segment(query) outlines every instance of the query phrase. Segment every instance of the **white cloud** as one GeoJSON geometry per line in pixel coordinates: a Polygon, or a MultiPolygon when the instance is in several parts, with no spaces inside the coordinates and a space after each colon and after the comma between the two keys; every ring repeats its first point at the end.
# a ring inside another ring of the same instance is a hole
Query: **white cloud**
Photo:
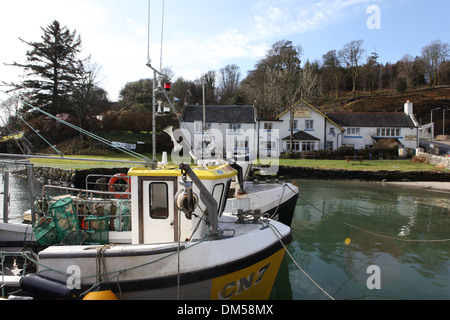
{"type": "Polygon", "coordinates": [[[239,23],[240,28],[235,27],[231,28],[226,27],[220,32],[214,35],[204,35],[196,36],[194,32],[186,39],[171,39],[169,43],[165,43],[165,60],[170,61],[174,71],[186,77],[190,74],[197,78],[206,71],[223,67],[231,61],[242,59],[252,59],[256,61],[264,56],[274,42],[292,35],[305,33],[325,28],[339,22],[347,16],[355,13],[355,7],[364,6],[370,0],[322,0],[318,2],[310,0],[303,1],[285,0],[262,0],[253,6],[253,12],[245,24],[239,23]],[[197,74],[187,70],[193,70],[188,65],[195,66],[195,70],[203,70],[197,74]]]}
{"type": "MultiPolygon", "coordinates": [[[[185,3],[179,4],[174,0],[172,7],[168,4],[165,39],[164,44],[163,66],[171,66],[175,73],[188,79],[197,79],[202,73],[224,67],[228,63],[238,63],[244,60],[253,63],[262,58],[274,42],[296,35],[322,29],[334,25],[356,12],[364,13],[368,5],[382,0],[262,0],[248,6],[247,2],[230,1],[230,12],[236,11],[237,19],[229,12],[226,20],[214,17],[216,6],[210,3],[211,16],[200,16],[193,20],[185,19],[187,10],[192,10],[190,5],[176,12],[174,10],[185,3]],[[212,35],[210,30],[216,30],[212,35]]],[[[76,29],[83,42],[83,55],[90,55],[102,68],[102,85],[110,94],[112,99],[116,99],[119,91],[127,82],[152,77],[151,71],[145,66],[147,54],[147,26],[146,1],[124,5],[121,0],[112,1],[96,0],[43,0],[39,1],[23,0],[2,2],[3,16],[0,20],[0,43],[7,44],[6,50],[0,50],[0,81],[16,80],[20,70],[3,67],[3,63],[16,61],[24,63],[27,46],[18,41],[18,36],[29,41],[39,41],[42,31],[39,27],[45,27],[55,19],[72,30],[76,29]]],[[[159,33],[160,21],[156,20],[153,25],[152,52],[153,65],[159,68],[159,33]]]]}

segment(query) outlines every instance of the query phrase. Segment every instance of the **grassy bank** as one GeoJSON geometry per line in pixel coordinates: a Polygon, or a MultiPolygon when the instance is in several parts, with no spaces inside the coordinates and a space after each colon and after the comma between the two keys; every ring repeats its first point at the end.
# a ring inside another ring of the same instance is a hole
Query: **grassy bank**
{"type": "MultiPolygon", "coordinates": [[[[279,159],[279,165],[284,166],[290,166],[323,169],[357,170],[366,171],[388,171],[392,170],[397,171],[450,171],[444,169],[436,168],[436,166],[424,163],[416,163],[410,160],[366,160],[361,164],[358,162],[350,162],[348,163],[344,160],[324,160],[302,159],[279,159]]],[[[33,158],[30,161],[37,166],[45,166],[56,167],[66,169],[110,168],[122,168],[138,166],[140,164],[130,163],[111,163],[104,160],[133,161],[138,161],[140,160],[124,154],[111,153],[105,156],[65,156],[68,158],[77,158],[91,160],[95,160],[95,162],[90,161],[53,159],[45,159],[33,158]]],[[[152,154],[144,154],[147,158],[152,159],[152,154]]],[[[161,159],[161,155],[157,155],[158,159],[161,159]]]]}
{"type": "MultiPolygon", "coordinates": [[[[137,162],[141,160],[125,154],[110,153],[110,154],[103,156],[77,155],[72,156],[66,154],[65,159],[60,159],[55,156],[55,159],[31,158],[30,162],[36,166],[47,167],[54,167],[64,169],[79,169],[102,168],[128,168],[140,166],[137,162]],[[117,162],[110,162],[112,161],[119,161],[117,162]],[[71,160],[76,159],[78,160],[71,160]]],[[[147,158],[152,159],[152,155],[148,155],[144,154],[147,158]]]]}
{"type": "Polygon", "coordinates": [[[345,160],[320,160],[298,159],[293,160],[287,159],[280,159],[280,166],[291,166],[324,169],[358,170],[363,171],[387,171],[391,170],[400,171],[448,171],[448,170],[436,168],[436,166],[424,163],[416,163],[410,160],[366,160],[361,164],[358,162],[351,162],[347,163],[345,160]]]}

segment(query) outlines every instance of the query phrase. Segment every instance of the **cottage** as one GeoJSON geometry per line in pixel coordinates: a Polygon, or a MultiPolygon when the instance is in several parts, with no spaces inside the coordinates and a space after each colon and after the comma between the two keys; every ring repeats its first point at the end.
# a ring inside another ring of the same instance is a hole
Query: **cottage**
{"type": "Polygon", "coordinates": [[[189,105],[184,107],[182,118],[189,131],[191,136],[190,142],[197,154],[203,154],[208,151],[207,146],[214,142],[215,146],[229,155],[235,155],[256,154],[256,137],[255,132],[257,123],[254,106],[211,106],[189,105]]]}
{"type": "MultiPolygon", "coordinates": [[[[340,137],[345,131],[345,129],[325,114],[307,102],[302,102],[296,110],[294,114],[292,136],[292,152],[309,152],[323,149],[334,150],[340,146],[340,137]]],[[[291,150],[291,145],[290,112],[286,111],[277,117],[278,122],[274,122],[272,125],[278,129],[282,144],[280,152],[286,152],[291,150]]]]}
{"type": "Polygon", "coordinates": [[[396,140],[400,146],[414,149],[419,147],[419,125],[413,113],[413,103],[406,101],[405,106],[404,113],[327,113],[328,117],[341,126],[346,130],[342,140],[342,145],[351,146],[357,149],[366,149],[370,148],[379,141],[385,139],[396,140]]]}
{"type": "Polygon", "coordinates": [[[413,113],[413,104],[408,101],[405,105],[403,113],[324,113],[308,103],[303,101],[295,111],[293,119],[293,128],[291,133],[291,116],[289,111],[285,111],[275,119],[257,119],[255,106],[186,106],[183,111],[182,119],[190,134],[189,142],[194,150],[204,156],[212,149],[207,147],[211,144],[226,155],[245,155],[250,154],[261,158],[270,157],[279,157],[282,152],[313,152],[319,150],[334,150],[342,146],[351,146],[357,149],[371,148],[377,142],[384,139],[396,140],[401,147],[416,149],[419,145],[419,125],[413,113]]]}

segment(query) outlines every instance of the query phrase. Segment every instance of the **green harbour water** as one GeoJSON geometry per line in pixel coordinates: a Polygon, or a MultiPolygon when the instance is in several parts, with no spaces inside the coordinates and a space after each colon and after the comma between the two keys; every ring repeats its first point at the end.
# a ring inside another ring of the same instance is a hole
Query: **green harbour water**
{"type": "Polygon", "coordinates": [[[289,250],[300,268],[294,264],[291,258],[287,258],[292,299],[297,300],[317,300],[333,298],[337,300],[356,299],[413,300],[431,300],[450,299],[450,194],[446,193],[395,186],[384,186],[380,183],[300,180],[300,195],[292,225],[293,237],[289,250]],[[305,273],[315,282],[309,280],[305,273]]]}
{"type": "MultiPolygon", "coordinates": [[[[295,215],[292,224],[293,240],[289,247],[289,251],[298,265],[287,255],[283,264],[272,299],[281,300],[329,300],[327,294],[337,300],[365,300],[369,299],[398,300],[450,300],[450,241],[445,239],[450,239],[450,194],[441,192],[393,186],[384,186],[380,183],[307,180],[300,180],[300,198],[297,203],[295,215]],[[380,282],[375,281],[376,272],[371,271],[374,266],[379,270],[380,282]],[[379,284],[379,289],[368,289],[368,284],[379,284]]],[[[28,180],[12,176],[10,181],[11,197],[10,204],[11,220],[21,221],[20,213],[29,209],[28,180]]],[[[38,197],[41,191],[41,184],[35,181],[35,192],[38,197]]],[[[0,206],[3,200],[0,196],[0,206]]]]}

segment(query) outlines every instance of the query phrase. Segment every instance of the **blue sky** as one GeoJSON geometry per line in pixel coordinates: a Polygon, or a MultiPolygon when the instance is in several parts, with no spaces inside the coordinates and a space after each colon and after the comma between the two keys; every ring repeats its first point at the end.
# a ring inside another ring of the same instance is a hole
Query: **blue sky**
{"type": "MultiPolygon", "coordinates": [[[[177,76],[193,80],[210,70],[217,70],[229,64],[239,65],[243,78],[267,52],[276,41],[287,39],[304,48],[303,61],[320,59],[330,50],[339,50],[352,40],[364,39],[364,48],[368,54],[376,50],[382,62],[395,62],[407,54],[414,56],[420,55],[422,48],[436,39],[450,44],[450,2],[446,0],[321,0],[317,1],[307,0],[165,0],[165,18],[163,56],[163,67],[170,66],[177,76]],[[366,24],[375,12],[367,9],[374,6],[379,9],[379,29],[370,29],[366,24]]],[[[101,67],[101,85],[109,92],[111,100],[116,100],[120,90],[128,82],[151,77],[152,73],[145,65],[147,61],[147,48],[148,0],[16,0],[2,2],[0,16],[0,81],[16,81],[20,71],[3,65],[14,61],[24,62],[27,47],[18,40],[19,36],[28,41],[39,41],[42,33],[39,27],[45,27],[56,19],[72,30],[76,29],[83,41],[83,55],[90,55],[101,67]]],[[[160,61],[161,22],[163,0],[151,0],[151,54],[152,64],[159,69],[160,61]]]]}

